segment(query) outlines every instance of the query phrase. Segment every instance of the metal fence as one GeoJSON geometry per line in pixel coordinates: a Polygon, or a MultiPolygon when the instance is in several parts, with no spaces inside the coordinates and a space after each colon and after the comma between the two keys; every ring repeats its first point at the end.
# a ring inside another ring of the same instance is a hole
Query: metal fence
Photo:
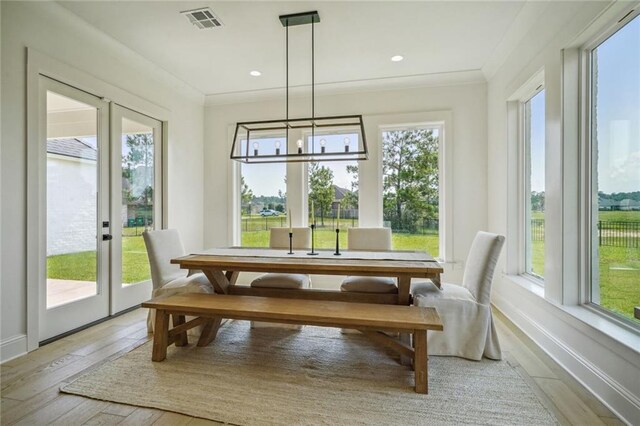
{"type": "Polygon", "coordinates": [[[640,248],[640,222],[606,221],[598,221],[597,227],[598,231],[598,240],[600,246],[607,246],[633,248],[640,248]]]}
{"type": "MultiPolygon", "coordinates": [[[[621,247],[628,248],[640,248],[640,222],[620,221],[598,221],[597,225],[598,239],[599,246],[621,247]]],[[[545,219],[531,219],[531,241],[544,241],[545,231],[545,219]]]]}

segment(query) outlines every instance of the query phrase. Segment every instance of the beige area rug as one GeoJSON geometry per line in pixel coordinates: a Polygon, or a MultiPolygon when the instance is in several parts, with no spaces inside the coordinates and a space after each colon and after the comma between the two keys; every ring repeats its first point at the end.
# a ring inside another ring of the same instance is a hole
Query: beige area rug
{"type": "Polygon", "coordinates": [[[304,327],[302,331],[268,328],[250,329],[247,321],[232,321],[221,329],[216,339],[209,347],[199,348],[192,344],[182,348],[170,347],[165,362],[151,363],[152,344],[148,343],[84,375],[60,389],[65,392],[108,401],[161,409],[238,425],[317,425],[401,425],[432,424],[543,425],[556,423],[553,416],[544,408],[528,385],[508,363],[485,360],[476,362],[447,357],[431,357],[429,364],[429,395],[416,394],[413,389],[413,371],[398,363],[395,357],[358,334],[341,334],[338,329],[304,327]]]}

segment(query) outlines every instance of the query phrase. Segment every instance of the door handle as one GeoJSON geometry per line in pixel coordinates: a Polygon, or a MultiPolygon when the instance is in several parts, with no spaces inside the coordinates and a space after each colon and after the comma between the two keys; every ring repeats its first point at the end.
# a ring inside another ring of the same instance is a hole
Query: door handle
{"type": "Polygon", "coordinates": [[[112,240],[113,236],[110,234],[103,234],[102,236],[102,240],[105,241],[107,241],[112,240]]]}

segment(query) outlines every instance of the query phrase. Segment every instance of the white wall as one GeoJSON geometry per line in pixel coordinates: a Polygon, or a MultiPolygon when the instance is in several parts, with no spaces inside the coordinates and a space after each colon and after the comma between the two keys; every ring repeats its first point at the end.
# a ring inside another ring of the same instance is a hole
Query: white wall
{"type": "Polygon", "coordinates": [[[1,130],[2,158],[1,171],[2,192],[1,279],[0,286],[2,297],[0,335],[3,360],[21,352],[26,331],[26,178],[26,63],[27,47],[32,48],[169,111],[168,172],[168,226],[179,228],[187,250],[202,249],[203,137],[203,96],[114,40],[101,33],[54,2],[3,2],[1,6],[2,125],[1,130]]]}
{"type": "MultiPolygon", "coordinates": [[[[481,83],[454,86],[426,87],[385,91],[352,93],[317,96],[316,115],[364,114],[364,123],[377,120],[381,114],[392,115],[436,111],[450,111],[452,119],[452,134],[447,135],[446,143],[452,143],[453,193],[453,260],[460,262],[464,261],[475,233],[487,227],[486,206],[486,85],[481,83]]],[[[208,106],[205,111],[205,246],[216,246],[232,244],[228,230],[232,223],[227,205],[219,200],[230,200],[229,183],[231,162],[229,158],[231,142],[228,129],[239,121],[283,118],[284,114],[284,103],[282,99],[259,102],[208,106]]],[[[378,132],[366,130],[371,156],[360,168],[364,180],[372,177],[371,168],[377,168],[377,152],[380,143],[378,132]]],[[[295,98],[291,105],[292,117],[309,113],[309,98],[295,98]]],[[[462,264],[458,263],[454,269],[448,264],[445,279],[460,282],[462,264]]],[[[368,198],[367,206],[379,205],[365,189],[361,182],[361,199],[368,198]]],[[[368,213],[360,208],[361,219],[368,213]]]]}
{"type": "MultiPolygon", "coordinates": [[[[543,13],[538,22],[489,80],[488,91],[488,223],[489,230],[507,235],[507,241],[516,241],[509,232],[516,229],[511,225],[517,221],[508,210],[516,168],[515,157],[510,155],[516,148],[508,139],[507,100],[535,74],[544,68],[546,103],[546,236],[545,297],[532,285],[505,274],[505,255],[501,259],[501,274],[495,279],[493,298],[495,305],[529,335],[547,352],[613,410],[632,424],[640,424],[640,360],[637,336],[634,347],[633,333],[623,332],[577,304],[577,293],[569,290],[578,283],[576,222],[579,214],[567,218],[570,207],[577,206],[578,156],[569,139],[563,140],[563,117],[574,114],[578,103],[568,104],[571,110],[562,111],[562,94],[563,48],[570,46],[592,21],[605,11],[609,3],[604,2],[566,3],[543,13]]],[[[507,243],[508,256],[517,256],[517,246],[507,243]]],[[[576,84],[573,80],[564,82],[570,86],[576,84]]]]}
{"type": "Polygon", "coordinates": [[[96,225],[97,199],[95,195],[97,186],[97,176],[96,161],[52,154],[47,154],[47,256],[86,251],[92,251],[96,249],[96,225]]]}

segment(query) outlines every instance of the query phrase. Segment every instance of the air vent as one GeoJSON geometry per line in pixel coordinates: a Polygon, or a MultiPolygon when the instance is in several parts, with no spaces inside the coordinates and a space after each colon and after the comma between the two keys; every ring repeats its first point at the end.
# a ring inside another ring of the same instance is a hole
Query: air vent
{"type": "Polygon", "coordinates": [[[194,9],[180,12],[181,14],[186,15],[191,23],[196,26],[200,29],[209,29],[224,26],[220,20],[213,12],[210,8],[206,7],[204,8],[194,9]]]}

